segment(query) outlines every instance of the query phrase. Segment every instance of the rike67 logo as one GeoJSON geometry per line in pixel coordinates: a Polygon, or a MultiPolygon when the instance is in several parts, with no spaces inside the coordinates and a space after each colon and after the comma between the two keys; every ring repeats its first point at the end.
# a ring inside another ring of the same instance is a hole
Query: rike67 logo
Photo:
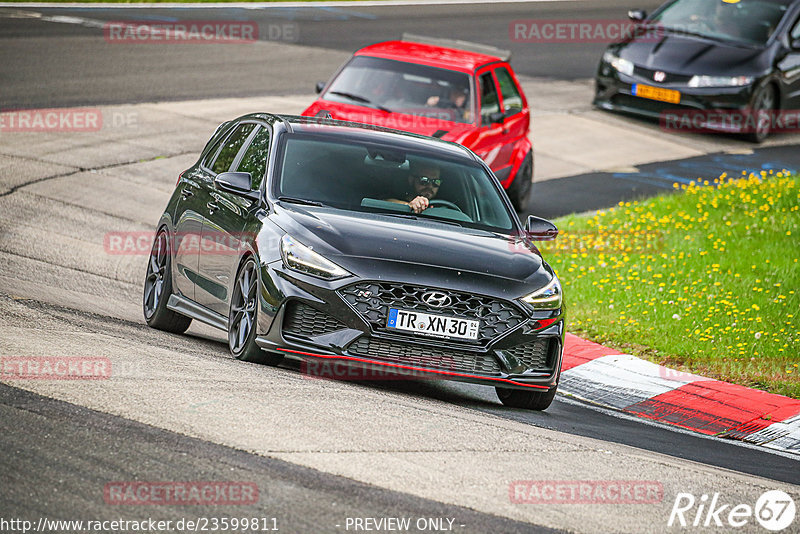
{"type": "Polygon", "coordinates": [[[690,493],[681,492],[677,494],[667,525],[685,527],[713,527],[740,528],[751,523],[753,519],[764,528],[770,531],[781,531],[793,525],[796,513],[796,505],[791,496],[780,490],[771,490],[762,494],[753,505],[727,503],[719,492],[712,495],[704,494],[699,498],[690,493]]]}

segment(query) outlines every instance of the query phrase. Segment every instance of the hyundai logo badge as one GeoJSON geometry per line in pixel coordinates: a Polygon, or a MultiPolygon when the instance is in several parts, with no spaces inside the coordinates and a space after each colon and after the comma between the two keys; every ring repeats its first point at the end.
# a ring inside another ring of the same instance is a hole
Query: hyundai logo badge
{"type": "Polygon", "coordinates": [[[421,296],[422,301],[430,306],[438,308],[449,306],[452,302],[450,296],[443,292],[439,291],[428,291],[421,296]]]}

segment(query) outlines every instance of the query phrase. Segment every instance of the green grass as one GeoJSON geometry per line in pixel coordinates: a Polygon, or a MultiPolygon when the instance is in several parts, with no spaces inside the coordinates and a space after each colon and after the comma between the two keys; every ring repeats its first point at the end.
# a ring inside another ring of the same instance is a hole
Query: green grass
{"type": "Polygon", "coordinates": [[[663,365],[800,399],[800,296],[800,179],[781,173],[729,179],[724,175],[709,183],[681,187],[682,191],[639,202],[626,203],[590,216],[571,216],[555,221],[561,230],[558,240],[540,248],[561,279],[567,302],[570,332],[663,365]]]}

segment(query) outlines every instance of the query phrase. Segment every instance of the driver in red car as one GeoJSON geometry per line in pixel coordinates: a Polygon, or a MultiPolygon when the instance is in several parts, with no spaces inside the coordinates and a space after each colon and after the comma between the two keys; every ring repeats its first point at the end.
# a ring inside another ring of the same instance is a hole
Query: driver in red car
{"type": "Polygon", "coordinates": [[[389,198],[388,201],[408,205],[414,213],[420,213],[430,206],[430,202],[437,194],[442,181],[440,175],[440,169],[435,165],[427,163],[411,163],[408,179],[408,186],[401,198],[389,198]]]}
{"type": "Polygon", "coordinates": [[[427,106],[444,108],[453,110],[457,115],[459,122],[470,122],[471,116],[469,109],[469,89],[466,87],[461,87],[453,85],[448,89],[448,98],[442,98],[438,95],[429,96],[426,103],[427,106]]]}

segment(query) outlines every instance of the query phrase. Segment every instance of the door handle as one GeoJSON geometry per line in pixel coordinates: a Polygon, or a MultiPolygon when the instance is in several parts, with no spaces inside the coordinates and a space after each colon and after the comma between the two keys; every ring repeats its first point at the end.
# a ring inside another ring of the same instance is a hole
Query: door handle
{"type": "Polygon", "coordinates": [[[194,193],[187,187],[182,190],[181,195],[184,200],[194,195],[194,193]]]}
{"type": "Polygon", "coordinates": [[[212,202],[208,202],[207,205],[207,207],[211,213],[212,213],[220,208],[219,207],[216,203],[212,202]]]}

